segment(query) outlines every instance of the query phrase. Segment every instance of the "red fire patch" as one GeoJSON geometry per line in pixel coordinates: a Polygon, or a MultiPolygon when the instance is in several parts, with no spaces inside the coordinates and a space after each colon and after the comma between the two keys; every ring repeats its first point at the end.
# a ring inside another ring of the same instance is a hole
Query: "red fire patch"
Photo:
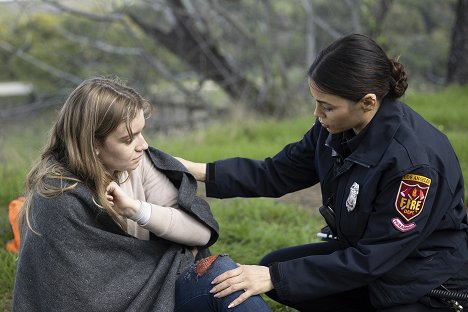
{"type": "Polygon", "coordinates": [[[395,202],[395,206],[400,215],[404,217],[406,221],[410,221],[416,217],[422,212],[427,194],[431,183],[431,179],[423,176],[412,174],[407,174],[403,176],[397,196],[395,202]]]}

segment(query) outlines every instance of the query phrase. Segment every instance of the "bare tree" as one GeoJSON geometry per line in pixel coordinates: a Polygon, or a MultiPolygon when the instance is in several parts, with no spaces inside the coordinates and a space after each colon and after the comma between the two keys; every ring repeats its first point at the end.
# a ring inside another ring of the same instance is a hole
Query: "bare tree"
{"type": "MultiPolygon", "coordinates": [[[[258,38],[254,38],[251,33],[238,19],[215,0],[209,2],[176,0],[151,2],[136,6],[119,8],[119,13],[114,13],[107,15],[85,12],[66,6],[54,0],[43,0],[57,9],[70,14],[105,23],[120,23],[126,26],[131,38],[137,38],[128,22],[136,26],[151,40],[159,46],[163,46],[198,75],[201,83],[207,80],[213,81],[218,85],[237,103],[243,102],[248,103],[250,108],[261,113],[274,114],[282,114],[285,108],[281,106],[288,96],[288,82],[287,71],[280,57],[271,57],[277,53],[273,27],[269,25],[265,29],[266,44],[261,47],[258,43],[258,38]],[[256,54],[256,62],[262,69],[259,73],[263,80],[254,82],[248,77],[246,72],[238,66],[227,50],[220,48],[223,44],[212,33],[209,19],[213,17],[221,19],[228,23],[223,26],[230,27],[237,31],[236,44],[259,50],[256,54]],[[162,12],[163,18],[152,18],[162,12]],[[275,59],[275,66],[272,65],[271,59],[275,59]],[[213,12],[210,17],[208,12],[213,12]]],[[[75,34],[62,29],[62,33],[68,40],[88,45],[105,52],[118,54],[143,56],[154,69],[164,77],[178,86],[185,94],[190,95],[170,72],[168,68],[153,55],[140,47],[132,48],[123,48],[98,40],[88,38],[80,34],[75,34]]],[[[270,20],[277,20],[273,17],[274,11],[269,2],[262,2],[265,23],[270,24],[270,20]]]]}
{"type": "Polygon", "coordinates": [[[305,36],[306,40],[305,62],[308,64],[312,62],[315,59],[317,51],[316,44],[316,38],[315,17],[314,8],[312,2],[308,0],[302,0],[301,2],[303,7],[306,14],[305,36]]]}
{"type": "Polygon", "coordinates": [[[259,93],[258,88],[244,76],[242,72],[231,62],[227,59],[216,44],[207,29],[198,26],[199,20],[195,19],[194,15],[190,13],[182,0],[174,0],[168,2],[172,9],[174,20],[170,31],[166,31],[153,24],[149,24],[141,15],[128,11],[127,14],[133,22],[152,38],[161,44],[185,62],[190,65],[192,69],[205,79],[212,80],[222,87],[231,97],[237,100],[249,98],[257,98],[259,93]]]}
{"type": "Polygon", "coordinates": [[[362,27],[360,17],[360,0],[345,0],[345,2],[350,11],[350,13],[352,24],[353,32],[360,33],[362,32],[362,27]]]}
{"type": "Polygon", "coordinates": [[[37,67],[54,76],[76,84],[81,82],[82,79],[73,74],[65,72],[49,64],[43,62],[28,54],[21,49],[19,49],[10,44],[10,43],[0,39],[0,48],[6,51],[11,53],[21,59],[37,67]]]}
{"type": "MultiPolygon", "coordinates": [[[[386,44],[401,39],[405,43],[403,36],[388,36],[388,29],[393,26],[383,22],[393,6],[398,10],[409,9],[406,4],[391,0],[346,0],[341,2],[310,0],[278,1],[178,0],[96,1],[74,2],[58,0],[38,0],[33,3],[46,3],[47,16],[57,14],[57,25],[53,30],[54,42],[37,41],[38,36],[50,35],[50,28],[37,32],[32,49],[24,49],[23,37],[16,35],[13,26],[12,37],[0,40],[0,52],[7,56],[14,55],[41,70],[34,73],[40,80],[41,72],[46,72],[52,86],[56,81],[66,86],[92,74],[106,74],[110,72],[123,76],[150,93],[176,98],[180,102],[190,102],[212,106],[203,101],[200,91],[207,81],[214,81],[231,100],[230,105],[245,104],[249,109],[262,113],[280,115],[288,111],[297,98],[303,99],[307,67],[313,60],[320,49],[349,32],[363,32],[386,44]],[[67,50],[54,50],[53,46],[63,47],[67,50]]],[[[459,0],[459,15],[466,11],[466,0],[459,0]]],[[[439,28],[442,22],[429,16],[430,21],[439,28]]],[[[454,70],[460,70],[461,61],[457,60],[454,70]]],[[[457,29],[462,29],[466,21],[466,14],[463,21],[457,29]]],[[[412,14],[421,8],[413,5],[412,14]]],[[[451,8],[444,8],[446,13],[451,13],[451,8]]],[[[454,38],[454,44],[461,41],[454,38]]]]}
{"type": "Polygon", "coordinates": [[[378,38],[376,37],[382,32],[383,22],[389,11],[392,5],[393,1],[394,0],[378,0],[374,8],[372,13],[372,17],[373,19],[372,24],[369,28],[369,35],[374,38],[378,38]]]}
{"type": "Polygon", "coordinates": [[[456,7],[456,21],[452,33],[452,41],[448,64],[448,69],[447,82],[450,83],[468,84],[468,0],[458,0],[458,3],[456,7]]]}

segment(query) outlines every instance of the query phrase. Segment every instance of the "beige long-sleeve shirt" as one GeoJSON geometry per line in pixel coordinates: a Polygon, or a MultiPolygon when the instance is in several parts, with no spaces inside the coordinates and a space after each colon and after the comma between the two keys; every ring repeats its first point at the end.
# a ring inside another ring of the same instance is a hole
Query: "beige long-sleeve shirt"
{"type": "Polygon", "coordinates": [[[149,220],[145,225],[141,226],[132,220],[127,219],[127,232],[131,235],[144,240],[149,240],[149,231],[162,238],[189,246],[200,246],[205,245],[209,241],[211,234],[209,228],[182,210],[178,209],[177,199],[178,193],[176,188],[165,175],[154,166],[146,153],[145,153],[142,160],[136,169],[128,173],[124,173],[121,178],[123,182],[120,186],[125,193],[134,199],[150,204],[151,208],[151,216],[149,220]]]}

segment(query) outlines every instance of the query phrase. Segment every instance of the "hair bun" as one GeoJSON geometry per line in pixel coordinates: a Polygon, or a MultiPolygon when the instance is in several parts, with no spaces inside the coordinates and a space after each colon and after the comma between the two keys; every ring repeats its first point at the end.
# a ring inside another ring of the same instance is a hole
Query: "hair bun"
{"type": "Polygon", "coordinates": [[[388,94],[391,97],[395,98],[399,98],[403,96],[408,86],[407,77],[403,64],[399,62],[398,58],[394,59],[388,59],[391,67],[391,75],[390,88],[388,94]]]}

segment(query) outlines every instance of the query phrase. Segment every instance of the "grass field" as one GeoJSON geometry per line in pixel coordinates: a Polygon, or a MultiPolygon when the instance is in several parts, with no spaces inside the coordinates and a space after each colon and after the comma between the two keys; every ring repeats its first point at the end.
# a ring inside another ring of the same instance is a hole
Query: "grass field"
{"type": "MultiPolygon", "coordinates": [[[[305,243],[315,240],[315,234],[323,222],[315,214],[308,210],[291,203],[280,202],[272,199],[232,199],[230,200],[210,200],[213,211],[220,224],[221,230],[220,239],[212,249],[213,252],[228,253],[237,261],[243,263],[256,263],[269,251],[286,246],[305,243]]],[[[210,128],[187,135],[170,138],[146,134],[149,143],[171,154],[192,160],[204,162],[231,156],[241,156],[259,158],[273,155],[288,143],[300,139],[313,122],[312,112],[304,116],[283,121],[271,120],[256,120],[246,117],[233,119],[219,124],[214,123],[210,128]]],[[[23,192],[23,181],[32,161],[38,157],[40,149],[44,142],[51,120],[50,113],[36,116],[35,119],[0,125],[0,311],[9,311],[16,264],[16,256],[4,250],[3,246],[12,236],[7,218],[7,203],[23,192]]],[[[408,94],[403,100],[413,107],[449,137],[458,155],[465,177],[468,176],[468,88],[453,87],[433,93],[408,94]]],[[[275,311],[292,311],[292,310],[269,301],[275,311]]]]}

